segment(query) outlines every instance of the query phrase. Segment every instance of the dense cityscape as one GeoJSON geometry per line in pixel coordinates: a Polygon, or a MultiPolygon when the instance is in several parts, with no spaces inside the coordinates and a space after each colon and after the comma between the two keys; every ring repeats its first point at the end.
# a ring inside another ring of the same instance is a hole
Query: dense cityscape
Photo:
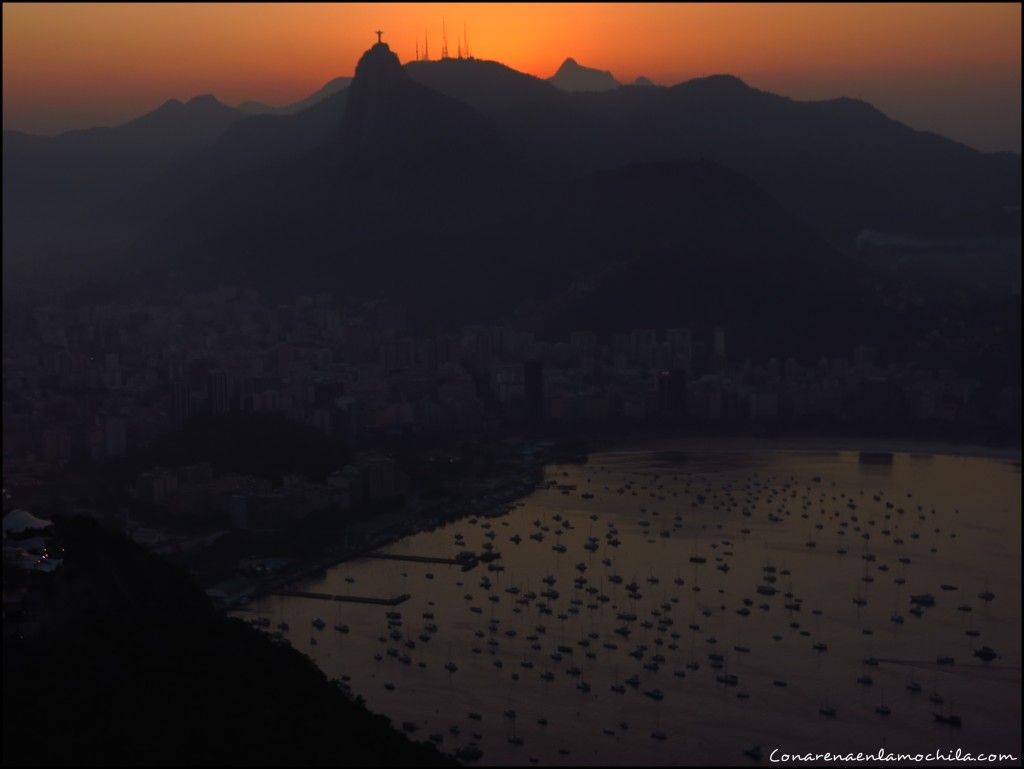
{"type": "MultiPolygon", "coordinates": [[[[70,509],[122,526],[139,542],[165,553],[204,551],[229,531],[276,532],[329,510],[361,544],[454,514],[420,498],[432,464],[395,461],[393,446],[415,438],[426,448],[421,457],[473,455],[452,447],[453,438],[499,447],[503,434],[554,440],[612,430],[640,433],[668,429],[704,435],[738,430],[835,432],[875,427],[880,435],[918,436],[1020,423],[1020,388],[1009,384],[995,389],[956,371],[877,361],[875,349],[861,345],[847,356],[806,362],[772,358],[758,364],[729,358],[727,330],[716,326],[701,336],[686,328],[628,330],[602,340],[589,331],[550,341],[504,326],[468,326],[458,331],[418,337],[406,333],[400,311],[383,303],[344,309],[327,296],[302,296],[289,304],[270,305],[253,292],[230,288],[186,296],[179,305],[92,305],[39,308],[4,325],[4,473],[8,489],[23,501],[41,500],[34,491],[44,486],[70,509]],[[242,456],[234,466],[187,447],[176,465],[166,453],[147,458],[144,449],[159,441],[203,442],[204,434],[183,432],[186,425],[210,420],[243,436],[255,427],[245,420],[276,420],[312,432],[326,449],[315,465],[253,475],[242,456]],[[100,475],[105,467],[116,467],[114,496],[80,479],[100,475]],[[381,503],[403,512],[369,520],[381,503]]],[[[205,564],[218,596],[237,597],[250,582],[223,578],[248,574],[268,543],[240,550],[237,563],[205,564]]],[[[522,466],[514,464],[476,494],[522,489],[522,466]]]]}
{"type": "Polygon", "coordinates": [[[807,10],[767,4],[534,6],[466,4],[459,9],[378,4],[160,6],[144,4],[50,8],[5,3],[3,430],[4,765],[716,765],[797,759],[905,763],[955,754],[1017,764],[1020,742],[1020,426],[1020,6],[839,5],[807,10]]]}
{"type": "Polygon", "coordinates": [[[43,307],[4,325],[4,463],[6,476],[45,471],[77,459],[110,460],[181,427],[192,416],[233,412],[279,413],[334,437],[343,447],[354,448],[362,437],[400,432],[423,434],[483,430],[496,424],[538,420],[553,423],[599,423],[615,420],[685,419],[700,424],[734,421],[848,420],[861,417],[968,426],[1016,423],[1020,415],[1020,387],[1009,382],[996,387],[956,370],[877,361],[874,349],[862,345],[845,356],[807,361],[772,358],[758,364],[729,358],[726,328],[700,337],[687,328],[625,330],[605,340],[588,331],[549,341],[503,326],[468,326],[458,332],[416,337],[402,332],[394,309],[382,304],[347,312],[325,297],[301,297],[292,304],[268,306],[254,294],[227,289],[185,298],[179,306],[105,305],[75,308],[43,307]]]}

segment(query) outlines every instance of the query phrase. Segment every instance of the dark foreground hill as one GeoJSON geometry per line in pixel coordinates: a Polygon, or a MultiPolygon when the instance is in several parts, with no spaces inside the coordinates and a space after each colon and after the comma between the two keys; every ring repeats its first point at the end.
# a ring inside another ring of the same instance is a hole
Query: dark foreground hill
{"type": "Polygon", "coordinates": [[[107,531],[88,519],[59,520],[50,539],[51,552],[63,548],[64,564],[34,587],[39,629],[24,639],[11,639],[5,631],[4,672],[3,760],[5,765],[439,765],[452,763],[427,743],[412,743],[383,717],[372,714],[329,681],[308,658],[291,648],[275,644],[239,620],[221,618],[186,574],[118,534],[107,531]]]}

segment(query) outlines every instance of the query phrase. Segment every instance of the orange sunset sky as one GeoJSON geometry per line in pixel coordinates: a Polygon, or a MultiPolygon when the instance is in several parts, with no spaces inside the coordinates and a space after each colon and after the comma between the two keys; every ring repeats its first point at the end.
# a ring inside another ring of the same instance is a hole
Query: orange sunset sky
{"type": "Polygon", "coordinates": [[[862,98],[913,127],[937,131],[982,149],[1021,149],[1021,4],[873,4],[867,5],[733,4],[4,4],[3,8],[3,128],[42,133],[120,122],[159,106],[164,100],[211,93],[230,105],[248,99],[279,105],[302,98],[336,75],[350,75],[377,28],[403,61],[414,57],[416,42],[429,32],[432,58],[440,54],[442,20],[447,23],[450,55],[465,24],[473,54],[542,77],[549,77],[567,55],[583,64],[609,70],[623,83],[643,74],[662,85],[713,73],[733,73],[754,86],[800,99],[848,96],[862,98]]]}

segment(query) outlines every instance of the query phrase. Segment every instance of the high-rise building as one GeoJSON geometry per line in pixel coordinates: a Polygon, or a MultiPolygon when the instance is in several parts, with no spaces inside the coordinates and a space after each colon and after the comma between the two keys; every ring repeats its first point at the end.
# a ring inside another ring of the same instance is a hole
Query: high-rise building
{"type": "Polygon", "coordinates": [[[687,373],[682,369],[673,369],[659,372],[657,377],[658,389],[658,411],[663,415],[685,415],[686,409],[687,373]]]}
{"type": "Polygon", "coordinates": [[[674,363],[690,370],[693,356],[691,332],[689,328],[671,328],[666,330],[666,339],[669,349],[669,354],[674,363]]]}
{"type": "Polygon", "coordinates": [[[116,457],[121,456],[126,452],[127,446],[127,432],[125,420],[118,417],[109,417],[105,423],[105,453],[107,457],[116,457]]]}
{"type": "Polygon", "coordinates": [[[358,411],[356,399],[349,397],[342,396],[335,399],[332,414],[332,426],[333,432],[343,446],[352,446],[358,434],[358,411]]]}
{"type": "Polygon", "coordinates": [[[714,355],[719,358],[724,359],[726,355],[725,338],[725,330],[719,326],[714,329],[714,355]]]}
{"type": "Polygon", "coordinates": [[[571,345],[578,353],[585,354],[591,354],[595,351],[597,344],[596,336],[592,332],[584,331],[580,331],[571,333],[570,341],[571,345]]]}
{"type": "Polygon", "coordinates": [[[191,389],[188,380],[179,380],[173,384],[173,419],[176,426],[181,427],[192,415],[192,406],[191,389]]]}
{"type": "Polygon", "coordinates": [[[253,409],[254,381],[251,377],[246,377],[236,381],[234,400],[237,409],[244,412],[251,412],[253,409]]]}
{"type": "Polygon", "coordinates": [[[227,373],[221,369],[214,369],[209,372],[207,376],[208,403],[211,414],[215,415],[226,414],[229,410],[229,399],[227,373]]]}
{"type": "Polygon", "coordinates": [[[537,360],[529,360],[524,363],[523,379],[526,404],[526,411],[528,419],[544,419],[544,389],[543,364],[537,360]]]}
{"type": "Polygon", "coordinates": [[[115,389],[121,387],[121,370],[118,352],[112,352],[105,355],[105,362],[103,379],[105,387],[109,389],[115,389]]]}

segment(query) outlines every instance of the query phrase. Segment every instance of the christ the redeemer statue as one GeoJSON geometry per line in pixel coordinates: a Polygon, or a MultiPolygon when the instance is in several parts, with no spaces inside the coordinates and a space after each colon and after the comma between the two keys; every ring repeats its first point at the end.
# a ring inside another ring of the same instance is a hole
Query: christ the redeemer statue
{"type": "Polygon", "coordinates": [[[378,30],[374,33],[377,35],[378,39],[378,45],[382,42],[381,38],[382,34],[383,34],[381,30],[378,30]]]}

